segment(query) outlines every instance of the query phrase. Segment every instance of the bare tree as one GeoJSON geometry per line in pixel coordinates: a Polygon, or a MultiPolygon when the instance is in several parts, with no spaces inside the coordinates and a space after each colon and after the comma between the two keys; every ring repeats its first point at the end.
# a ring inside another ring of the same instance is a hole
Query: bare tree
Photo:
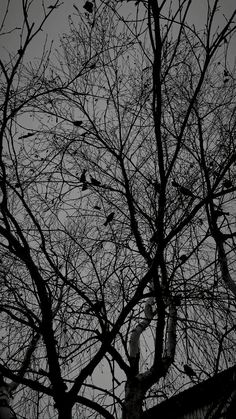
{"type": "MultiPolygon", "coordinates": [[[[141,418],[144,410],[195,382],[202,380],[235,363],[235,208],[236,175],[235,118],[235,73],[229,53],[235,34],[235,12],[224,18],[218,1],[205,2],[206,19],[201,29],[191,23],[191,0],[182,0],[175,4],[150,0],[136,2],[98,1],[76,6],[69,19],[70,31],[61,37],[61,47],[56,58],[45,51],[39,65],[26,65],[24,56],[32,31],[26,10],[28,2],[24,2],[24,25],[30,34],[16,55],[7,63],[1,62],[2,75],[1,178],[1,283],[2,351],[0,369],[4,376],[20,383],[15,399],[15,411],[22,415],[31,412],[31,417],[55,417],[57,410],[59,419],[74,417],[141,418]],[[38,335],[33,351],[28,337],[38,335]],[[21,360],[24,353],[29,354],[23,369],[21,360]],[[222,16],[222,25],[216,27],[218,16],[222,16]]],[[[58,7],[57,2],[45,17],[58,7]]]]}

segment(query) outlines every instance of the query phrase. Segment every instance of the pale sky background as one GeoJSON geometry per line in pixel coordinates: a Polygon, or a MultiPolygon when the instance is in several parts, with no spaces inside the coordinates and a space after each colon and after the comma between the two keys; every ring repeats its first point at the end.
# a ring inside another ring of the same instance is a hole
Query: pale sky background
{"type": "MultiPolygon", "coordinates": [[[[48,34],[48,40],[54,40],[58,46],[58,37],[68,30],[68,15],[75,12],[73,5],[74,3],[80,10],[84,11],[83,6],[85,4],[85,0],[61,0],[62,5],[57,9],[53,11],[53,13],[46,24],[44,30],[31,46],[29,53],[32,59],[33,58],[40,55],[41,49],[46,33],[48,34]]],[[[22,21],[21,4],[21,0],[10,0],[9,13],[5,23],[5,28],[11,30],[16,26],[20,27],[22,21]]],[[[203,26],[205,18],[205,9],[207,0],[193,0],[190,15],[192,20],[196,27],[203,26]]],[[[0,51],[2,56],[6,50],[17,51],[20,45],[19,36],[19,31],[15,31],[10,34],[2,35],[0,38],[0,51]]],[[[221,0],[221,7],[217,24],[224,23],[223,14],[228,17],[236,5],[235,0],[221,0]]],[[[41,13],[41,0],[33,0],[31,8],[31,18],[37,22],[41,13]]],[[[0,19],[2,20],[8,0],[0,0],[0,19]]],[[[129,13],[132,2],[123,1],[123,9],[129,13]]],[[[54,4],[55,0],[44,0],[46,9],[50,5],[54,4]]],[[[235,51],[231,53],[235,56],[235,51]]],[[[235,43],[235,49],[236,51],[236,41],[235,43]]]]}

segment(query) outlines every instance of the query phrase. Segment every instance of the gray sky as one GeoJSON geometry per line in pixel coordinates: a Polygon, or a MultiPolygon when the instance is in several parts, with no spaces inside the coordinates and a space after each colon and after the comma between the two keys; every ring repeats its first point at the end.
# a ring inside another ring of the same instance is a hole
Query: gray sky
{"type": "MultiPolygon", "coordinates": [[[[83,10],[83,6],[86,0],[66,0],[65,2],[61,1],[62,4],[59,9],[55,10],[46,25],[43,32],[32,45],[29,53],[33,59],[33,57],[39,55],[46,33],[48,34],[48,39],[50,40],[54,39],[56,41],[61,34],[68,31],[68,15],[74,13],[73,4],[75,4],[79,9],[83,10]]],[[[23,18],[21,10],[21,0],[10,0],[9,12],[5,24],[5,26],[8,30],[21,25],[22,19],[23,18]]],[[[207,0],[193,0],[190,15],[193,22],[198,27],[203,25],[205,20],[207,0]]],[[[0,40],[1,54],[3,49],[1,48],[13,51],[19,49],[19,31],[15,31],[10,34],[1,36],[0,40]]],[[[224,21],[223,14],[228,16],[236,6],[235,0],[221,0],[222,4],[219,13],[217,24],[223,23],[224,21]]],[[[34,0],[31,9],[31,19],[39,22],[39,16],[42,15],[41,0],[34,0]]],[[[1,19],[4,14],[8,0],[0,0],[0,15],[1,19]]],[[[55,0],[44,0],[46,9],[50,5],[54,4],[55,0]]],[[[126,3],[124,0],[123,5],[124,10],[129,10],[131,3],[126,3]]]]}

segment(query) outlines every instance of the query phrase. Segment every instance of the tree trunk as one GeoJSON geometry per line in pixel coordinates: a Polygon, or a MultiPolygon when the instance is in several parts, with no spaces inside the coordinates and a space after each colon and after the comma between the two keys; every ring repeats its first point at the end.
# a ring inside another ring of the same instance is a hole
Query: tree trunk
{"type": "Polygon", "coordinates": [[[63,406],[58,409],[58,419],[72,419],[72,410],[71,406],[67,407],[69,406],[63,406]]]}
{"type": "Polygon", "coordinates": [[[125,400],[122,419],[141,419],[143,411],[142,407],[142,403],[144,398],[145,392],[143,388],[142,381],[134,377],[135,378],[128,379],[126,386],[126,391],[125,400]]]}

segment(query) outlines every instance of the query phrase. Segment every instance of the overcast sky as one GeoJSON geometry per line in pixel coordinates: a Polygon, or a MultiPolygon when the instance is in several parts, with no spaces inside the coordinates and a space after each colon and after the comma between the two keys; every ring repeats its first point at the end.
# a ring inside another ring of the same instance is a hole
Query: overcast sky
{"type": "MultiPolygon", "coordinates": [[[[61,34],[68,31],[68,15],[74,13],[73,4],[75,4],[79,9],[83,10],[83,6],[86,0],[66,0],[65,2],[61,1],[62,5],[56,10],[47,23],[44,31],[31,48],[30,54],[37,56],[40,55],[40,46],[47,32],[49,40],[58,40],[61,34]]],[[[21,5],[21,0],[11,0],[10,2],[9,13],[5,23],[8,30],[21,25],[22,20],[21,5]]],[[[196,26],[202,26],[205,19],[205,6],[208,0],[193,0],[191,8],[191,13],[190,15],[193,22],[196,26]]],[[[15,31],[10,35],[1,36],[0,41],[1,50],[6,48],[13,51],[19,49],[19,32],[15,31]]],[[[235,0],[221,0],[222,4],[217,24],[223,23],[224,19],[222,14],[228,16],[236,6],[235,0]]],[[[41,11],[41,0],[34,0],[31,9],[31,16],[32,20],[38,21],[41,11]]],[[[4,13],[8,0],[0,0],[0,12],[1,20],[4,13]]],[[[46,8],[50,5],[54,4],[55,0],[44,0],[46,8]]],[[[123,6],[128,12],[131,4],[124,1],[123,6]]]]}

